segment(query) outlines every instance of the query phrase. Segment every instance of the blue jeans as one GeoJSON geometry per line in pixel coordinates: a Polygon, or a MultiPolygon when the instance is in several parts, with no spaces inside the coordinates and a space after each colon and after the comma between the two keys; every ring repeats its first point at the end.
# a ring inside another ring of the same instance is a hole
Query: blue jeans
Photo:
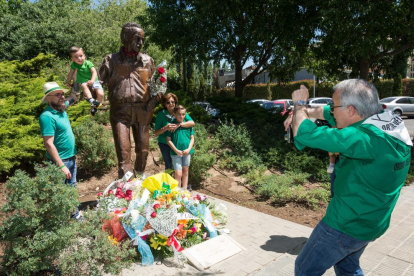
{"type": "MultiPolygon", "coordinates": [[[[78,187],[77,186],[76,179],[77,169],[76,160],[75,156],[71,157],[72,158],[62,160],[62,161],[64,164],[69,170],[72,176],[72,178],[70,179],[65,179],[65,184],[70,184],[68,185],[74,188],[78,187]]],[[[75,211],[70,215],[75,218],[79,215],[79,207],[76,207],[75,211]]]]}
{"type": "Polygon", "coordinates": [[[76,177],[77,171],[76,158],[74,157],[71,158],[62,160],[62,161],[67,168],[68,168],[72,176],[72,178],[71,179],[67,179],[65,180],[65,184],[69,184],[72,187],[76,187],[76,177]]]}
{"type": "Polygon", "coordinates": [[[189,155],[178,156],[180,155],[173,155],[172,158],[174,170],[177,171],[182,170],[183,167],[189,167],[190,165],[191,158],[191,154],[187,154],[189,155]]]}
{"type": "Polygon", "coordinates": [[[363,241],[352,237],[338,230],[332,228],[322,221],[320,221],[313,231],[307,242],[295,261],[295,276],[315,276],[323,275],[330,267],[334,266],[336,275],[351,276],[364,275],[362,270],[359,264],[359,260],[366,247],[370,241],[363,241]]]}
{"type": "Polygon", "coordinates": [[[168,144],[160,143],[158,143],[159,146],[164,160],[165,166],[165,170],[170,169],[172,169],[172,160],[170,152],[171,149],[168,144]]]}

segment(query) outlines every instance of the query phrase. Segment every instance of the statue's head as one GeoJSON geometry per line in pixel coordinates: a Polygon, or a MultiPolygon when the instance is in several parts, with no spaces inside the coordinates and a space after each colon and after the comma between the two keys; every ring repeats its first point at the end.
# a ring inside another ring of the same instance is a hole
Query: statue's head
{"type": "Polygon", "coordinates": [[[135,52],[140,52],[141,49],[145,38],[144,32],[142,28],[139,24],[135,23],[127,23],[123,25],[121,32],[121,41],[123,45],[127,50],[135,52]]]}

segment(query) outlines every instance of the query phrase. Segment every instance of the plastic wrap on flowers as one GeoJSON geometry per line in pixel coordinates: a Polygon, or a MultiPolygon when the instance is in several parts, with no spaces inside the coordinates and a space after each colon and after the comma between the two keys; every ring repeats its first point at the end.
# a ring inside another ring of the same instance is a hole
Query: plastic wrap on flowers
{"type": "Polygon", "coordinates": [[[196,207],[192,202],[185,198],[184,199],[184,203],[188,211],[195,216],[201,219],[203,222],[209,233],[210,238],[216,237],[218,235],[217,232],[216,228],[212,225],[213,219],[210,212],[210,211],[206,205],[204,204],[198,204],[196,207]]]}
{"type": "Polygon", "coordinates": [[[153,255],[149,246],[143,239],[143,237],[154,231],[147,231],[147,233],[142,233],[144,227],[147,222],[146,218],[140,215],[139,211],[133,208],[140,207],[135,204],[139,201],[135,201],[126,212],[122,223],[125,230],[128,234],[131,239],[136,241],[138,250],[142,257],[142,265],[145,266],[151,265],[154,263],[154,259],[153,255]]]}
{"type": "Polygon", "coordinates": [[[142,183],[142,187],[148,189],[153,195],[155,191],[162,191],[163,189],[163,185],[164,183],[169,184],[170,188],[170,191],[173,192],[178,186],[178,181],[176,180],[168,174],[166,173],[162,173],[147,177],[142,183]]]}
{"type": "Polygon", "coordinates": [[[148,84],[150,88],[152,97],[153,96],[159,94],[157,93],[162,93],[162,94],[166,93],[167,87],[167,69],[166,71],[167,61],[165,60],[158,65],[156,70],[150,80],[148,84]]]}

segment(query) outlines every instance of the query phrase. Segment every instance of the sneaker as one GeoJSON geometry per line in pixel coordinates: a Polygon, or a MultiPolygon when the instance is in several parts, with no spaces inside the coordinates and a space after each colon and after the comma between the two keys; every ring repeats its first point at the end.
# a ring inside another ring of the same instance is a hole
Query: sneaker
{"type": "Polygon", "coordinates": [[[93,102],[94,103],[90,105],[93,106],[98,109],[102,106],[102,102],[101,104],[100,102],[96,100],[93,102]]]}
{"type": "Polygon", "coordinates": [[[92,117],[95,116],[95,115],[97,112],[98,111],[96,107],[92,107],[90,113],[92,117]]]}
{"type": "Polygon", "coordinates": [[[335,164],[333,164],[331,163],[328,168],[327,171],[329,173],[333,173],[334,172],[335,164]]]}

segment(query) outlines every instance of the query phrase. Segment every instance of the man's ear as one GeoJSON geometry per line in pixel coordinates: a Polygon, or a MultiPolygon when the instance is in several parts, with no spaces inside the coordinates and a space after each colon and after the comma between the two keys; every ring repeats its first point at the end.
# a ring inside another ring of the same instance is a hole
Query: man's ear
{"type": "Polygon", "coordinates": [[[359,115],[354,106],[350,105],[348,106],[347,107],[347,112],[350,118],[351,117],[355,117],[353,116],[358,115],[359,117],[359,115]]]}

